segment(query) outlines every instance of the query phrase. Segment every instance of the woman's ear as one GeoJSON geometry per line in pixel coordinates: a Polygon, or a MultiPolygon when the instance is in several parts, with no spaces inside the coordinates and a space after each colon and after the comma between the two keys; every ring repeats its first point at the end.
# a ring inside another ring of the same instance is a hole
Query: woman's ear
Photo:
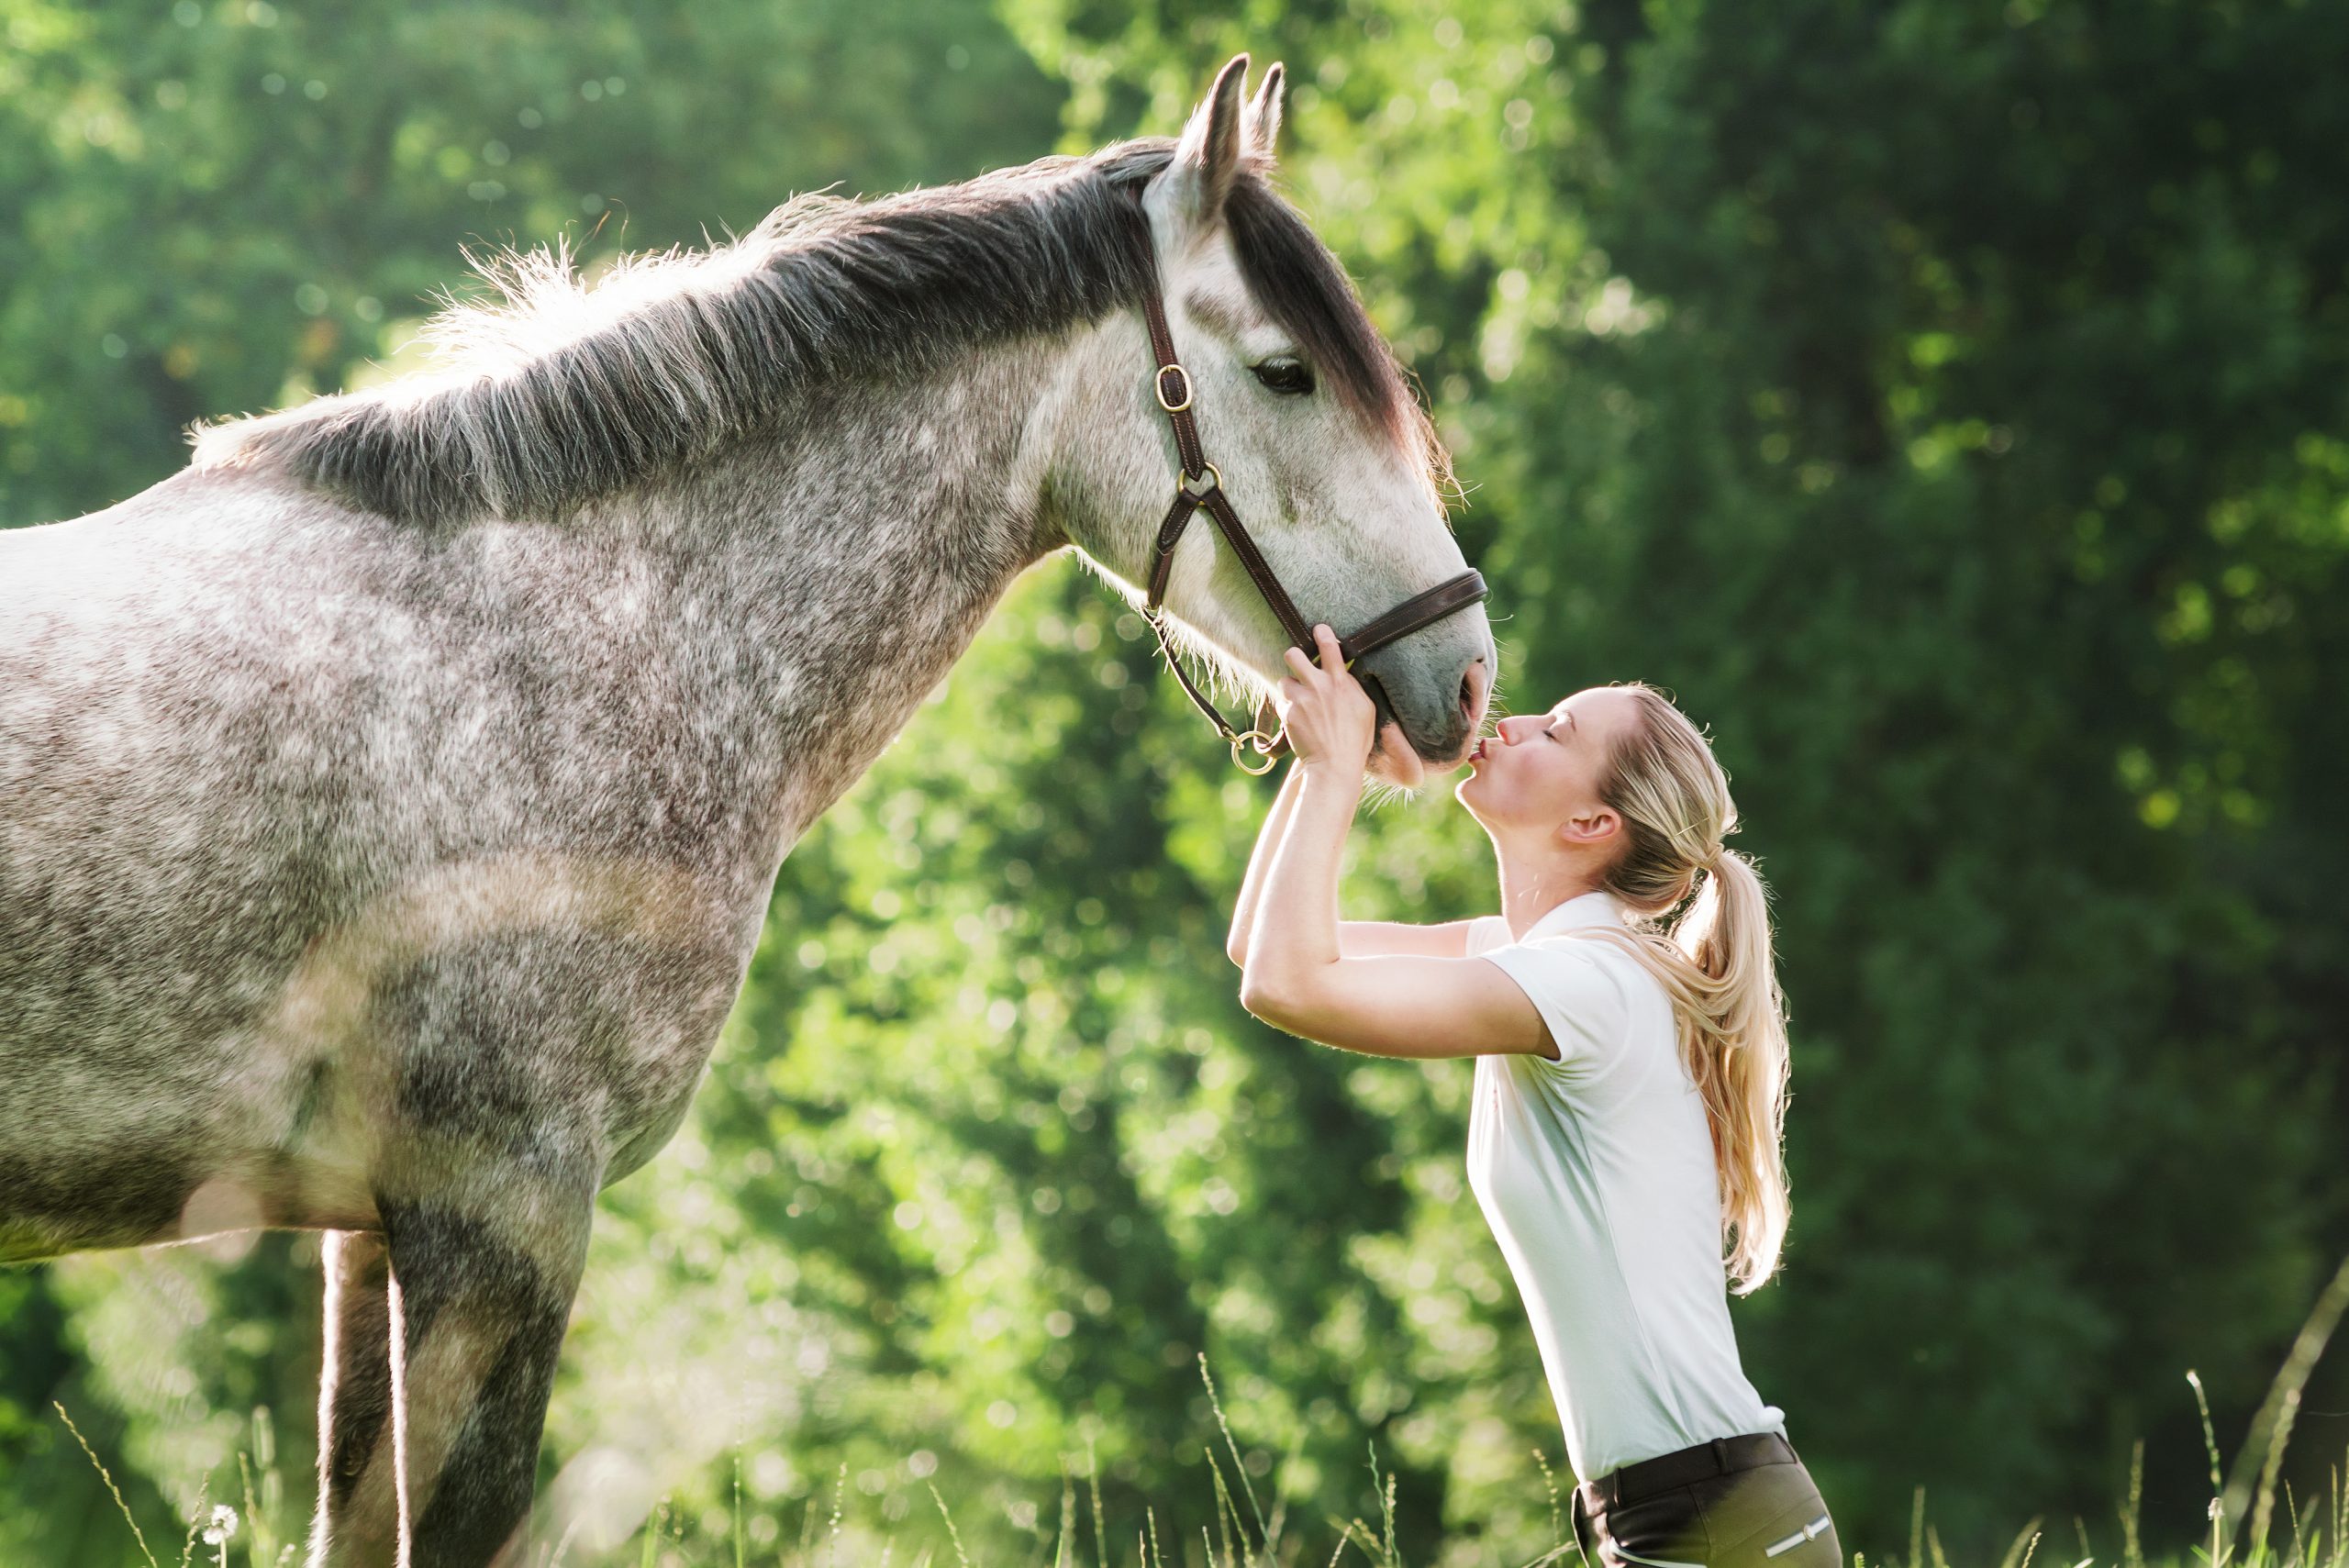
{"type": "Polygon", "coordinates": [[[1557,832],[1561,842],[1570,849],[1586,851],[1611,847],[1621,828],[1621,819],[1616,811],[1603,805],[1595,804],[1587,809],[1569,817],[1559,826],[1557,832]]]}
{"type": "Polygon", "coordinates": [[[1168,168],[1152,181],[1144,200],[1169,251],[1179,251],[1215,226],[1239,170],[1250,127],[1245,123],[1243,91],[1249,59],[1243,52],[1228,62],[1186,127],[1168,168]]]}

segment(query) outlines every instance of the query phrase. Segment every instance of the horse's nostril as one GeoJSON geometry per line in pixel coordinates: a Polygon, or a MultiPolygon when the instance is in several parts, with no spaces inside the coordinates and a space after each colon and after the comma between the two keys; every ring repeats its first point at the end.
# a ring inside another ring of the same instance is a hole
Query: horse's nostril
{"type": "Polygon", "coordinates": [[[1485,716],[1490,691],[1490,671],[1484,657],[1480,656],[1469,663],[1464,673],[1458,691],[1458,706],[1463,743],[1472,740],[1485,716]]]}

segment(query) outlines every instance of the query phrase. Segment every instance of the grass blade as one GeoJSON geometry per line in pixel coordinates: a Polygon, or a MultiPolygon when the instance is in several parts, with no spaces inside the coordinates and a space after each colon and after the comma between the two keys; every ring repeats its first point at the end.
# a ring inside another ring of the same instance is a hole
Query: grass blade
{"type": "Polygon", "coordinates": [[[2000,1560],[1999,1568],[2022,1568],[2037,1544],[2041,1519],[2035,1516],[2021,1528],[2000,1560]]]}
{"type": "Polygon", "coordinates": [[[1099,1484],[1097,1457],[1093,1438],[1087,1437],[1088,1480],[1097,1544],[1097,1568],[1109,1568],[1107,1549],[1103,1506],[1099,1484]]]}
{"type": "Polygon", "coordinates": [[[962,1568],[973,1568],[966,1553],[957,1528],[942,1497],[934,1483],[929,1483],[929,1487],[941,1514],[946,1524],[957,1560],[962,1568]]]}
{"type": "Polygon", "coordinates": [[[2121,1521],[2123,1531],[2123,1568],[2145,1568],[2140,1528],[2143,1497],[2143,1442],[2142,1438],[2133,1445],[2127,1503],[2121,1515],[2121,1521]]]}
{"type": "Polygon", "coordinates": [[[131,1530],[141,1555],[150,1568],[159,1568],[128,1505],[112,1476],[60,1402],[52,1400],[52,1407],[97,1471],[131,1530]]]}
{"type": "Polygon", "coordinates": [[[1197,1357],[1200,1373],[1210,1402],[1210,1406],[1230,1453],[1243,1494],[1249,1501],[1258,1531],[1260,1543],[1269,1547],[1270,1532],[1246,1473],[1246,1467],[1222,1407],[1203,1351],[1197,1357]]]}
{"type": "MultiPolygon", "coordinates": [[[[2277,1472],[2301,1393],[2329,1340],[2349,1307],[2349,1257],[2344,1257],[2329,1284],[2321,1292],[2271,1385],[2236,1462],[2234,1475],[2221,1494],[2226,1518],[2240,1519],[2254,1502],[2254,1473],[2258,1474],[2254,1538],[2262,1535],[2272,1500],[2277,1472]]],[[[2251,1550],[2258,1550],[2255,1538],[2251,1550]]]]}
{"type": "Polygon", "coordinates": [[[647,1524],[640,1552],[640,1568],[656,1568],[660,1535],[665,1528],[669,1506],[668,1499],[664,1497],[660,1501],[647,1524]]]}

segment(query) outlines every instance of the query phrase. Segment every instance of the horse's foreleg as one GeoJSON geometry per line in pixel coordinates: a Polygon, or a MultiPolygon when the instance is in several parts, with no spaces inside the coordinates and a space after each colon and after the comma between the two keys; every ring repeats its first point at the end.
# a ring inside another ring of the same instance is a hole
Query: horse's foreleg
{"type": "Polygon", "coordinates": [[[491,1562],[518,1532],[529,1511],[546,1408],[575,1289],[584,1261],[596,1184],[591,1178],[561,1191],[518,1183],[496,1193],[481,1218],[432,1200],[392,1206],[385,1215],[393,1261],[395,1365],[404,1417],[398,1434],[416,1568],[472,1568],[491,1562]]]}
{"type": "MultiPolygon", "coordinates": [[[[419,1198],[379,1200],[389,1266],[384,1314],[391,1419],[371,1451],[357,1439],[329,1433],[312,1562],[324,1566],[399,1564],[401,1568],[484,1568],[520,1545],[552,1377],[585,1253],[595,1184],[592,1176],[551,1183],[535,1176],[487,1181],[477,1170],[456,1190],[419,1198]]],[[[328,1423],[365,1418],[355,1382],[349,1399],[328,1396],[328,1423]]],[[[365,1370],[353,1354],[337,1359],[337,1383],[365,1370]]],[[[340,1320],[357,1328],[359,1310],[352,1306],[340,1320]]]]}

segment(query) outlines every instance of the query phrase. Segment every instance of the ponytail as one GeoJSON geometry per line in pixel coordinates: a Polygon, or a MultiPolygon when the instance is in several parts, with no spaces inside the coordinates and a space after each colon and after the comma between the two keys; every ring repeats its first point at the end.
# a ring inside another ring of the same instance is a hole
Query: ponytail
{"type": "Polygon", "coordinates": [[[1751,1294],[1776,1273],[1791,1214],[1782,1146],[1789,1069],[1784,1004],[1776,975],[1766,889],[1750,860],[1720,843],[1738,825],[1726,778],[1701,733],[1660,693],[1635,684],[1642,720],[1618,746],[1599,794],[1624,819],[1628,841],[1606,884],[1641,919],[1632,929],[1596,933],[1621,942],[1660,983],[1673,1004],[1683,1062],[1706,1107],[1720,1185],[1725,1268],[1738,1295],[1751,1294]]]}

